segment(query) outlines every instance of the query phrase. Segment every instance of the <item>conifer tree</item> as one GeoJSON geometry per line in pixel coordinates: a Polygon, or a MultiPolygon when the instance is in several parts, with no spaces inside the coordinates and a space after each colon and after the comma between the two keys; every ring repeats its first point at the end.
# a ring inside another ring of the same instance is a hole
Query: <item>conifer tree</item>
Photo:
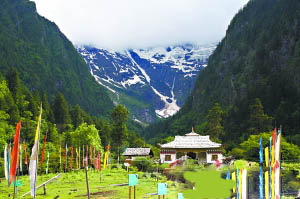
{"type": "Polygon", "coordinates": [[[271,130],[272,128],[272,122],[273,118],[264,113],[264,109],[260,99],[258,98],[256,98],[254,104],[250,105],[250,109],[249,128],[249,133],[252,134],[256,134],[256,135],[262,132],[266,132],[271,130]]]}
{"type": "Polygon", "coordinates": [[[54,116],[55,118],[55,122],[60,130],[62,130],[62,129],[65,124],[69,124],[71,123],[71,119],[70,117],[68,105],[62,93],[58,93],[58,94],[55,99],[53,109],[54,116]]]}
{"type": "Polygon", "coordinates": [[[223,128],[222,121],[223,121],[222,117],[224,113],[219,103],[215,103],[213,107],[209,111],[208,115],[207,116],[207,130],[209,135],[211,135],[212,140],[219,141],[220,141],[220,136],[223,135],[224,131],[224,126],[223,128]]]}

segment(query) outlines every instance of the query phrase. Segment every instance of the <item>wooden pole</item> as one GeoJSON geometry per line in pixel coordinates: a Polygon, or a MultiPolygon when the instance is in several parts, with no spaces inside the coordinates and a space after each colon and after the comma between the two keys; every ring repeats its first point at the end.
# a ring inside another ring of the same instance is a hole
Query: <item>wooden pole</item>
{"type": "Polygon", "coordinates": [[[44,191],[44,195],[46,195],[46,185],[45,183],[43,187],[44,191]]]}
{"type": "Polygon", "coordinates": [[[88,199],[90,199],[90,193],[88,179],[88,166],[86,166],[86,179],[87,191],[88,199]]]}
{"type": "Polygon", "coordinates": [[[134,199],[136,199],[136,186],[134,186],[134,199]]]}
{"type": "Polygon", "coordinates": [[[12,181],[14,182],[14,192],[13,199],[16,199],[16,193],[17,195],[16,191],[17,193],[16,186],[16,180],[12,181]]]}
{"type": "Polygon", "coordinates": [[[163,199],[165,199],[165,195],[163,195],[163,199]]]}
{"type": "Polygon", "coordinates": [[[100,172],[100,184],[102,181],[102,169],[100,172]]]}
{"type": "Polygon", "coordinates": [[[131,186],[129,186],[129,199],[131,199],[131,186]]]}

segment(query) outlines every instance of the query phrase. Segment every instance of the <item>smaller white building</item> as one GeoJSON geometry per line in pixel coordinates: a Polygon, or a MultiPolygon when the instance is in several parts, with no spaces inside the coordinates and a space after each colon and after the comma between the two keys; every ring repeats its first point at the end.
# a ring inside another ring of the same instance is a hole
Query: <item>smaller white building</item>
{"type": "Polygon", "coordinates": [[[175,136],[175,140],[169,143],[161,145],[160,158],[162,163],[171,163],[179,159],[183,159],[192,158],[204,163],[216,163],[216,159],[217,161],[222,162],[223,157],[221,148],[221,144],[217,143],[211,141],[208,135],[206,136],[201,136],[192,130],[192,132],[184,135],[186,136],[175,136]]]}
{"type": "Polygon", "coordinates": [[[127,148],[123,153],[122,155],[127,159],[125,160],[133,160],[137,157],[154,157],[153,152],[151,148],[127,148]]]}

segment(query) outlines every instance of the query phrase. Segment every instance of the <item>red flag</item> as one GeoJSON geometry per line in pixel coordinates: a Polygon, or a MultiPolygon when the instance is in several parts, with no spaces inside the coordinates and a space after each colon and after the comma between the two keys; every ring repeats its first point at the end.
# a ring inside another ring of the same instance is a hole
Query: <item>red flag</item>
{"type": "Polygon", "coordinates": [[[88,144],[86,147],[86,166],[88,166],[88,144]]]}
{"type": "Polygon", "coordinates": [[[279,169],[280,164],[278,160],[276,160],[274,166],[274,172],[278,167],[279,169]]]}
{"type": "Polygon", "coordinates": [[[16,180],[16,174],[18,163],[19,147],[20,131],[21,125],[21,121],[17,124],[16,129],[16,133],[14,137],[14,145],[12,151],[11,159],[10,172],[10,178],[9,185],[14,181],[16,180]]]}
{"type": "Polygon", "coordinates": [[[28,164],[28,160],[26,150],[26,145],[25,140],[23,144],[25,158],[25,164],[27,165],[28,164]]]}
{"type": "Polygon", "coordinates": [[[66,143],[65,153],[65,157],[64,160],[65,158],[65,162],[64,169],[66,173],[67,165],[67,152],[68,148],[67,150],[67,145],[66,143]]]}
{"type": "Polygon", "coordinates": [[[71,152],[70,165],[70,171],[72,171],[72,167],[73,157],[74,148],[72,146],[71,152]]]}
{"type": "Polygon", "coordinates": [[[97,156],[96,155],[96,147],[94,147],[94,160],[93,164],[94,162],[94,167],[96,167],[97,156]]]}
{"type": "Polygon", "coordinates": [[[84,169],[84,146],[83,144],[82,155],[82,166],[84,169]]]}
{"type": "Polygon", "coordinates": [[[46,134],[44,138],[44,142],[42,150],[42,155],[40,165],[41,163],[41,167],[42,167],[44,159],[44,154],[46,145],[47,135],[47,131],[46,134]]]}
{"type": "Polygon", "coordinates": [[[93,155],[92,146],[91,144],[90,147],[90,164],[93,164],[92,155],[93,155]]]}
{"type": "Polygon", "coordinates": [[[274,128],[274,130],[272,134],[272,142],[274,146],[274,150],[275,149],[276,143],[276,128],[274,128]]]}
{"type": "Polygon", "coordinates": [[[100,151],[99,165],[99,169],[101,172],[101,155],[102,155],[100,151]]]}

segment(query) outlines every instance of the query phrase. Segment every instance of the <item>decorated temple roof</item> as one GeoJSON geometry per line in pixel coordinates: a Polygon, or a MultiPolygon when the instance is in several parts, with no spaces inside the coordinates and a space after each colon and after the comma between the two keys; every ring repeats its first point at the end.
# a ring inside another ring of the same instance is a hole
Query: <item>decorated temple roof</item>
{"type": "Polygon", "coordinates": [[[169,143],[168,143],[161,145],[161,148],[175,149],[178,148],[217,148],[221,147],[221,144],[213,142],[210,140],[209,135],[204,136],[200,136],[200,135],[194,132],[194,130],[191,131],[193,132],[185,134],[185,136],[175,136],[175,140],[169,143]]]}

